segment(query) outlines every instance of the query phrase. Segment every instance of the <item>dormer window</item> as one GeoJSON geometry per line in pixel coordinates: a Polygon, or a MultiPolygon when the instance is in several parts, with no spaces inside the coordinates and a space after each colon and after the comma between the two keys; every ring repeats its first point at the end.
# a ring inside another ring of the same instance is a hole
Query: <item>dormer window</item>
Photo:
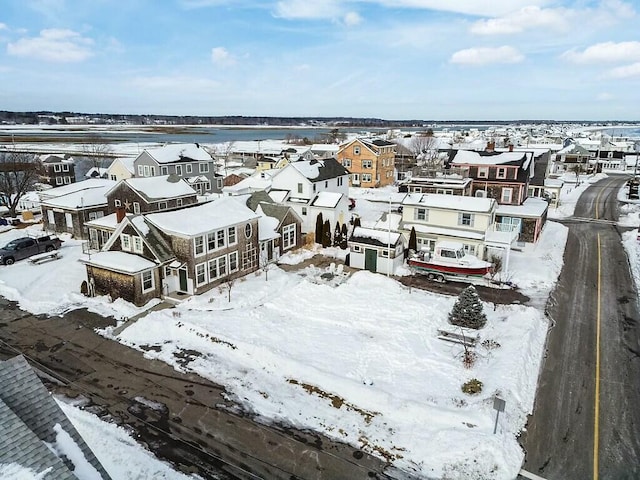
{"type": "Polygon", "coordinates": [[[478,170],[478,178],[488,178],[488,167],[479,167],[478,170]]]}
{"type": "Polygon", "coordinates": [[[360,146],[354,146],[353,150],[353,154],[355,155],[359,155],[360,153],[360,146]]]}
{"type": "Polygon", "coordinates": [[[497,178],[500,179],[506,179],[507,175],[507,168],[501,167],[500,166],[497,170],[497,178]]]}

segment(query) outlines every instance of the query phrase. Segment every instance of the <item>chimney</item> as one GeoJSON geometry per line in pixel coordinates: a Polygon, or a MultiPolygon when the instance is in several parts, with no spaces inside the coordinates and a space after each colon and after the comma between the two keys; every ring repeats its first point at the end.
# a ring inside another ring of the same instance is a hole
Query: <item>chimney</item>
{"type": "Polygon", "coordinates": [[[124,219],[125,215],[125,208],[123,207],[120,207],[116,208],[116,218],[118,225],[124,219]]]}
{"type": "Polygon", "coordinates": [[[514,146],[513,144],[509,144],[509,148],[508,146],[509,152],[513,152],[514,146]]]}
{"type": "Polygon", "coordinates": [[[487,142],[486,151],[489,152],[493,152],[495,148],[495,141],[489,141],[487,142]]]}

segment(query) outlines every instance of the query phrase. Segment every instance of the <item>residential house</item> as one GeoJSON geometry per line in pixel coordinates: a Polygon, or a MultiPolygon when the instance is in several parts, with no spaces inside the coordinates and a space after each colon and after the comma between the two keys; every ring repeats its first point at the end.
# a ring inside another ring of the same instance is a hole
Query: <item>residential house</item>
{"type": "Polygon", "coordinates": [[[87,178],[100,178],[105,179],[109,178],[108,171],[109,170],[105,167],[92,167],[86,172],[84,176],[87,178]]]}
{"type": "Polygon", "coordinates": [[[349,178],[351,186],[367,188],[381,187],[393,184],[394,180],[395,143],[379,139],[371,140],[358,138],[341,145],[336,158],[350,173],[349,178]]]}
{"type": "Polygon", "coordinates": [[[557,152],[553,161],[551,173],[558,174],[562,174],[566,172],[572,172],[587,173],[590,167],[592,156],[591,152],[584,147],[576,143],[569,143],[569,144],[557,152]]]}
{"type": "Polygon", "coordinates": [[[122,298],[142,306],[152,298],[162,296],[179,297],[183,295],[201,294],[222,283],[255,271],[259,266],[258,260],[259,238],[258,215],[233,197],[222,197],[211,202],[173,211],[134,216],[123,216],[112,236],[101,251],[82,261],[86,264],[88,277],[97,294],[108,294],[115,298],[122,298]]]}
{"type": "Polygon", "coordinates": [[[247,198],[246,205],[260,216],[259,224],[260,238],[260,263],[276,261],[283,254],[303,246],[302,225],[302,220],[295,210],[289,206],[277,204],[265,191],[254,193],[247,198]]]}
{"type": "Polygon", "coordinates": [[[356,268],[368,270],[375,273],[393,274],[404,264],[404,246],[403,237],[401,233],[361,227],[355,227],[348,241],[349,251],[349,266],[356,268]]]}
{"type": "Polygon", "coordinates": [[[454,195],[409,193],[402,202],[402,219],[399,226],[400,231],[404,234],[407,242],[413,227],[416,232],[418,250],[428,250],[433,252],[437,241],[457,241],[462,243],[466,251],[481,258],[485,255],[485,239],[487,232],[493,230],[495,219],[497,203],[494,199],[454,195]]]}
{"type": "Polygon", "coordinates": [[[46,183],[54,187],[70,184],[76,182],[75,173],[75,166],[73,158],[67,155],[63,156],[53,155],[49,155],[40,159],[43,167],[43,175],[41,181],[42,183],[46,183]]]}
{"type": "Polygon", "coordinates": [[[112,181],[101,179],[91,179],[69,185],[40,192],[42,215],[43,213],[44,230],[60,233],[69,233],[76,239],[88,239],[88,230],[85,225],[88,221],[96,219],[108,214],[109,210],[106,194],[116,183],[112,181]]]}
{"type": "Polygon", "coordinates": [[[166,176],[144,177],[140,178],[136,177],[123,180],[114,185],[106,194],[111,212],[115,212],[118,208],[123,207],[127,213],[138,214],[177,209],[198,203],[197,192],[185,180],[175,175],[164,175],[166,176]]]}
{"type": "Polygon", "coordinates": [[[127,179],[133,177],[135,173],[135,169],[134,164],[135,158],[129,157],[119,157],[114,159],[107,169],[107,178],[114,181],[118,181],[127,179]]]}
{"type": "Polygon", "coordinates": [[[492,150],[479,152],[466,150],[453,150],[446,165],[448,169],[457,169],[473,180],[472,187],[472,195],[479,197],[494,198],[499,204],[514,205],[521,205],[527,197],[530,179],[533,175],[533,151],[517,151],[497,152],[492,150]]]}
{"type": "Polygon", "coordinates": [[[401,142],[396,142],[394,163],[395,169],[395,180],[401,182],[411,179],[418,172],[417,159],[415,153],[401,142]]]}
{"type": "Polygon", "coordinates": [[[31,475],[20,475],[10,478],[36,478],[46,480],[77,480],[83,478],[107,480],[111,478],[98,459],[50,394],[23,356],[17,356],[0,362],[0,426],[0,465],[14,465],[31,472],[31,475]]]}
{"type": "Polygon", "coordinates": [[[414,193],[424,193],[447,194],[454,195],[471,196],[472,192],[472,179],[467,177],[465,178],[455,175],[445,175],[447,176],[423,177],[411,177],[400,185],[399,190],[414,193]]]}
{"type": "Polygon", "coordinates": [[[223,183],[223,188],[226,187],[233,186],[237,184],[246,178],[247,178],[247,175],[240,175],[233,173],[231,173],[224,178],[223,183]]]}
{"type": "Polygon", "coordinates": [[[211,155],[198,144],[169,144],[161,147],[144,150],[134,161],[135,177],[146,177],[175,175],[185,180],[201,195],[208,193],[221,193],[223,184],[223,176],[216,173],[216,164],[211,155]]]}
{"type": "Polygon", "coordinates": [[[521,243],[536,243],[546,222],[549,203],[545,198],[539,198],[529,197],[520,206],[506,205],[498,205],[496,211],[496,226],[505,231],[511,226],[513,231],[518,234],[517,240],[521,243]]]}
{"type": "Polygon", "coordinates": [[[302,233],[309,233],[315,231],[317,215],[322,214],[324,220],[329,220],[332,230],[336,223],[342,224],[349,220],[348,179],[348,171],[338,162],[332,158],[321,160],[307,160],[292,162],[277,172],[271,179],[270,197],[278,203],[291,207],[302,220],[302,233]]]}

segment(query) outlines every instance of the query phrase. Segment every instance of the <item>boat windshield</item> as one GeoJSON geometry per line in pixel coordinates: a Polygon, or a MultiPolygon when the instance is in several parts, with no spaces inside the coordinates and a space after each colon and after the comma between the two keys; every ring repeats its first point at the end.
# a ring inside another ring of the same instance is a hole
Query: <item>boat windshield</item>
{"type": "Polygon", "coordinates": [[[465,255],[464,249],[461,249],[456,251],[457,258],[460,259],[464,257],[465,255]]]}

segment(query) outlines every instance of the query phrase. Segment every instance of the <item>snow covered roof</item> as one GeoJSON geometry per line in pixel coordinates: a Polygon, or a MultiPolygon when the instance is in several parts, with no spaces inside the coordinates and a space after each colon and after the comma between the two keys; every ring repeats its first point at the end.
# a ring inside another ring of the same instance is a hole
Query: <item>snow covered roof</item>
{"type": "Polygon", "coordinates": [[[492,211],[495,205],[495,199],[456,195],[411,193],[402,201],[403,205],[416,206],[428,208],[434,208],[465,211],[469,212],[488,213],[492,211]]]}
{"type": "Polygon", "coordinates": [[[93,167],[87,171],[84,176],[88,178],[103,177],[107,174],[108,169],[107,168],[99,167],[93,167]]]}
{"type": "Polygon", "coordinates": [[[256,172],[250,176],[233,185],[223,187],[224,192],[230,192],[234,193],[239,192],[251,192],[263,190],[267,190],[271,187],[272,181],[271,182],[272,172],[263,171],[261,172],[256,172]]]}
{"type": "Polygon", "coordinates": [[[96,188],[91,188],[48,199],[42,202],[42,206],[47,206],[55,208],[72,209],[80,209],[94,207],[107,204],[107,199],[106,194],[112,187],[108,185],[96,188]]]}
{"type": "Polygon", "coordinates": [[[349,240],[353,242],[369,244],[386,247],[390,244],[393,248],[397,243],[401,241],[401,233],[393,232],[362,227],[355,227],[351,237],[349,240]]]}
{"type": "Polygon", "coordinates": [[[522,205],[498,205],[496,212],[497,215],[501,215],[519,217],[533,217],[537,218],[542,216],[548,209],[548,203],[542,199],[533,197],[529,197],[524,201],[522,205]]]}
{"type": "Polygon", "coordinates": [[[131,174],[135,174],[135,170],[134,166],[135,158],[133,157],[119,157],[114,160],[108,168],[107,170],[109,171],[113,169],[113,167],[115,167],[118,161],[126,170],[128,170],[131,174]]]}
{"type": "Polygon", "coordinates": [[[100,188],[106,186],[113,187],[116,182],[111,180],[103,179],[96,179],[94,178],[58,187],[52,188],[39,192],[40,197],[43,201],[53,197],[57,197],[82,190],[93,188],[100,188]]]}
{"type": "Polygon", "coordinates": [[[160,147],[144,150],[160,164],[184,161],[186,160],[201,161],[212,161],[211,155],[203,148],[199,144],[191,143],[188,144],[181,143],[177,144],[170,144],[160,147]]]}
{"type": "Polygon", "coordinates": [[[492,154],[483,154],[484,152],[473,151],[469,150],[457,150],[454,155],[451,161],[451,165],[506,165],[504,164],[520,165],[525,169],[528,165],[528,161],[525,165],[525,162],[533,156],[533,152],[504,152],[492,154]]]}
{"type": "Polygon", "coordinates": [[[178,177],[170,175],[165,176],[145,177],[135,177],[122,180],[134,190],[148,199],[162,199],[175,198],[196,195],[197,193],[186,181],[178,177]]]}
{"type": "Polygon", "coordinates": [[[342,176],[348,175],[348,172],[343,165],[333,158],[328,158],[321,160],[302,160],[289,163],[283,170],[290,167],[294,168],[310,181],[317,182],[342,176]]]}
{"type": "Polygon", "coordinates": [[[409,231],[413,228],[415,228],[416,232],[435,235],[447,236],[464,239],[483,240],[485,236],[484,233],[474,232],[467,230],[461,230],[450,228],[437,227],[421,224],[405,223],[402,229],[409,231]]]}
{"type": "Polygon", "coordinates": [[[138,255],[121,251],[102,251],[91,255],[90,259],[81,259],[81,262],[97,267],[129,274],[134,274],[156,267],[156,263],[149,260],[138,255]]]}
{"type": "Polygon", "coordinates": [[[324,208],[335,208],[338,204],[343,196],[344,195],[340,193],[332,192],[324,191],[326,192],[319,192],[310,204],[313,206],[324,208]]]}
{"type": "Polygon", "coordinates": [[[112,230],[116,228],[118,224],[116,212],[112,214],[108,215],[86,222],[85,221],[85,225],[89,227],[94,227],[112,230]]]}
{"type": "Polygon", "coordinates": [[[268,216],[262,210],[261,206],[258,206],[256,210],[256,214],[260,215],[258,220],[259,240],[260,242],[267,241],[273,239],[279,238],[281,236],[277,231],[280,221],[276,218],[268,216]]]}
{"type": "Polygon", "coordinates": [[[258,218],[257,214],[231,196],[225,196],[205,204],[174,211],[150,214],[145,216],[146,219],[161,230],[170,233],[186,236],[194,236],[203,234],[213,230],[246,222],[258,218]]]}

